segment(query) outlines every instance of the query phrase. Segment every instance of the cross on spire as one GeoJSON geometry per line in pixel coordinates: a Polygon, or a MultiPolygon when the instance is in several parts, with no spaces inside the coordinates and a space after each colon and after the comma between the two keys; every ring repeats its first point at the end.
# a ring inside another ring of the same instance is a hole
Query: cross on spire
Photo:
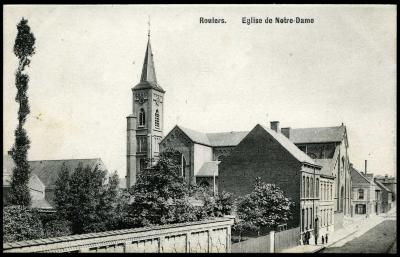
{"type": "Polygon", "coordinates": [[[150,38],[150,15],[148,15],[148,38],[150,38]]]}

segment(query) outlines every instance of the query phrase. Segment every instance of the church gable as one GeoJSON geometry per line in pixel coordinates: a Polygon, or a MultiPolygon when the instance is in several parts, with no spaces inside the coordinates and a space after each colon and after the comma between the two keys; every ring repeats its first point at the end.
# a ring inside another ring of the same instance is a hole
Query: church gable
{"type": "Polygon", "coordinates": [[[166,150],[169,148],[177,149],[175,148],[180,147],[190,147],[193,143],[191,139],[177,126],[176,126],[166,135],[168,136],[164,137],[160,143],[160,148],[161,152],[166,150]]]}

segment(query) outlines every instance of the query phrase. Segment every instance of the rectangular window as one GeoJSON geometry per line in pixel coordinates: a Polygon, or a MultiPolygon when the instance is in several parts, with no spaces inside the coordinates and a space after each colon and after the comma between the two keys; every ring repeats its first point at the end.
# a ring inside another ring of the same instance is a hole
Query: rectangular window
{"type": "Polygon", "coordinates": [[[358,199],[362,199],[360,200],[364,199],[364,190],[363,189],[359,189],[358,192],[358,199]]]}

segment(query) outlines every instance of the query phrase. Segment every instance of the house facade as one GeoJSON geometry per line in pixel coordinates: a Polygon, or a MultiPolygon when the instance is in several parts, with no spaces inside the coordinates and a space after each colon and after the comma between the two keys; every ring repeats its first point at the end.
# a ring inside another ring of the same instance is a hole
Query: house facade
{"type": "Polygon", "coordinates": [[[384,213],[388,212],[392,207],[392,194],[391,190],[381,183],[380,181],[376,180],[375,179],[374,183],[378,186],[381,191],[381,211],[384,213]]]}
{"type": "Polygon", "coordinates": [[[380,200],[381,202],[380,190],[373,181],[369,175],[365,176],[365,173],[361,172],[356,169],[351,165],[350,169],[351,171],[352,182],[353,206],[354,206],[353,211],[353,215],[366,215],[368,216],[374,214],[380,214],[380,200]]]}
{"type": "Polygon", "coordinates": [[[392,202],[394,202],[396,201],[397,193],[397,181],[396,177],[390,177],[386,174],[385,176],[377,176],[376,175],[375,180],[380,182],[381,183],[387,188],[391,191],[392,195],[392,202]]]}

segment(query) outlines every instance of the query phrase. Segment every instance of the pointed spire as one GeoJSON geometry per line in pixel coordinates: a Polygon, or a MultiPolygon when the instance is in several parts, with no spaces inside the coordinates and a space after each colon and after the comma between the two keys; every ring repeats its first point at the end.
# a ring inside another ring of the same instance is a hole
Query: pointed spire
{"type": "Polygon", "coordinates": [[[154,83],[157,84],[156,76],[155,71],[153,58],[152,49],[151,51],[150,37],[147,44],[147,47],[143,65],[141,78],[140,82],[148,82],[152,84],[154,83]]]}

